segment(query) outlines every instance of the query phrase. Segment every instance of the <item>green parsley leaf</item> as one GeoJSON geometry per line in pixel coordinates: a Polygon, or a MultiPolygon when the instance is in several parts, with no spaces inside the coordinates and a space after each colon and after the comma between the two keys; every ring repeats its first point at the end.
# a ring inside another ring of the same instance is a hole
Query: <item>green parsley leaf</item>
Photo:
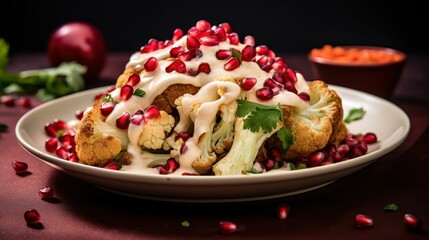
{"type": "Polygon", "coordinates": [[[393,204],[390,204],[384,207],[384,210],[387,211],[396,211],[398,210],[398,206],[396,204],[392,203],[393,204]]]}
{"type": "Polygon", "coordinates": [[[190,223],[186,220],[185,220],[181,222],[181,226],[184,227],[190,227],[190,223]]]}
{"type": "Polygon", "coordinates": [[[279,138],[281,140],[283,148],[286,149],[293,144],[293,134],[290,129],[289,129],[282,127],[277,133],[277,138],[279,138]]]}
{"type": "Polygon", "coordinates": [[[230,50],[232,54],[232,57],[236,57],[241,63],[242,60],[242,56],[241,52],[236,49],[232,48],[230,50]]]}
{"type": "Polygon", "coordinates": [[[8,125],[1,123],[0,124],[0,132],[7,132],[8,128],[8,125]]]}
{"type": "Polygon", "coordinates": [[[264,132],[268,133],[272,131],[277,127],[277,123],[280,119],[280,112],[276,109],[264,109],[264,110],[257,108],[256,110],[247,115],[244,125],[244,129],[249,129],[253,132],[258,132],[261,128],[264,132]]]}
{"type": "Polygon", "coordinates": [[[293,144],[293,136],[292,132],[284,127],[284,120],[283,113],[279,105],[274,106],[270,106],[248,101],[241,99],[237,99],[238,106],[236,116],[239,117],[245,118],[244,128],[249,129],[253,132],[257,132],[261,129],[265,132],[270,132],[277,127],[278,120],[283,122],[283,126],[277,133],[277,137],[282,141],[282,146],[286,149],[293,144]]]}
{"type": "Polygon", "coordinates": [[[113,102],[114,101],[111,95],[110,94],[106,94],[106,96],[105,94],[102,100],[102,102],[113,102]]]}
{"type": "Polygon", "coordinates": [[[366,112],[365,111],[363,108],[354,108],[350,110],[350,111],[344,120],[345,123],[351,123],[353,121],[359,120],[363,118],[366,112]]]}
{"type": "Polygon", "coordinates": [[[138,88],[136,89],[135,89],[134,93],[132,94],[136,96],[143,97],[145,95],[145,91],[143,89],[138,88]]]}

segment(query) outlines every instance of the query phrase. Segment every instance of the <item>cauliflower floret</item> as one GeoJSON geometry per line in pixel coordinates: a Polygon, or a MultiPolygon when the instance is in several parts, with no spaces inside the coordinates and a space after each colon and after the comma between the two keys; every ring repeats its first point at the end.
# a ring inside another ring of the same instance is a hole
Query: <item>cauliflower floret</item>
{"type": "Polygon", "coordinates": [[[282,122],[280,121],[277,122],[277,127],[269,132],[264,131],[261,129],[257,132],[253,132],[249,129],[244,128],[244,118],[237,118],[235,125],[234,140],[231,148],[227,155],[223,158],[213,165],[213,171],[215,175],[236,175],[245,174],[252,170],[256,156],[258,155],[259,150],[266,140],[279,130],[282,126],[282,122]]]}
{"type": "Polygon", "coordinates": [[[139,137],[138,141],[138,145],[145,149],[151,149],[155,150],[158,149],[162,149],[165,145],[164,143],[168,133],[170,133],[175,123],[174,117],[170,115],[164,111],[160,111],[159,117],[150,119],[142,126],[142,131],[139,137]]]}
{"type": "Polygon", "coordinates": [[[213,133],[211,143],[212,141],[212,148],[217,154],[221,154],[227,151],[231,148],[233,140],[234,132],[235,115],[237,108],[237,102],[233,101],[227,105],[221,105],[219,109],[221,113],[220,114],[221,120],[215,128],[213,133]]]}
{"type": "MultiPolygon", "coordinates": [[[[198,139],[197,144],[201,150],[201,154],[192,164],[192,166],[198,173],[203,174],[210,170],[210,169],[217,159],[217,155],[213,151],[211,147],[211,142],[213,129],[215,124],[215,117],[210,122],[206,131],[200,135],[198,139]]],[[[191,117],[195,122],[197,113],[202,103],[194,103],[192,106],[193,111],[191,113],[191,117]]]]}
{"type": "Polygon", "coordinates": [[[346,130],[344,124],[342,124],[343,112],[341,99],[334,90],[330,89],[326,83],[319,80],[315,80],[309,84],[309,89],[310,101],[308,107],[304,109],[293,108],[293,122],[290,128],[294,136],[293,144],[290,146],[286,153],[286,159],[294,159],[300,156],[305,156],[317,150],[321,149],[329,143],[337,143],[345,137],[346,130]]]}
{"type": "Polygon", "coordinates": [[[128,139],[126,131],[114,127],[104,122],[100,109],[101,100],[95,102],[92,108],[87,110],[80,123],[77,128],[75,137],[76,145],[76,152],[80,161],[85,164],[97,166],[104,166],[106,162],[112,159],[123,150],[125,150],[128,143],[128,139]]]}

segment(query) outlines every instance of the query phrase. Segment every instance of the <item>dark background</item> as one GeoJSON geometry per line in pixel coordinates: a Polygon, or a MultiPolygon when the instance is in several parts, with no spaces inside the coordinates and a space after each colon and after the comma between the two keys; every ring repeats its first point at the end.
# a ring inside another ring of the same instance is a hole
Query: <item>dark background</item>
{"type": "Polygon", "coordinates": [[[428,54],[428,33],[426,8],[410,1],[396,3],[392,1],[386,3],[354,1],[340,1],[336,3],[331,1],[256,1],[257,5],[249,2],[235,3],[228,1],[200,1],[196,2],[180,1],[175,2],[126,0],[109,2],[103,1],[24,1],[11,2],[1,7],[0,22],[0,34],[11,46],[11,54],[26,52],[45,52],[49,36],[56,27],[66,22],[79,20],[90,22],[100,29],[106,41],[108,50],[112,52],[135,52],[151,38],[162,40],[170,39],[175,28],[186,30],[202,18],[214,24],[229,22],[233,30],[239,34],[242,40],[245,35],[253,35],[258,46],[264,44],[279,53],[305,53],[316,47],[320,47],[325,44],[340,45],[381,45],[402,50],[408,53],[428,54]]]}

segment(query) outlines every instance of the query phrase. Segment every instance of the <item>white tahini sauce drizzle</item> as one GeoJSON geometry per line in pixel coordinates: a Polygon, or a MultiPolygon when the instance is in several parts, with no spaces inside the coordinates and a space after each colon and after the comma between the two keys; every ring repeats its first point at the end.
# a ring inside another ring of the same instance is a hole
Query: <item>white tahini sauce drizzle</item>
{"type": "MultiPolygon", "coordinates": [[[[267,72],[261,69],[255,61],[242,61],[240,66],[232,71],[228,71],[224,69],[225,60],[217,60],[216,51],[220,49],[236,49],[240,51],[246,46],[241,43],[234,45],[230,44],[228,39],[215,46],[200,45],[202,56],[185,62],[187,70],[192,69],[197,70],[199,65],[204,62],[209,63],[211,70],[209,74],[203,73],[192,76],[174,71],[167,73],[165,69],[172,62],[170,58],[170,49],[180,46],[186,49],[186,35],[168,47],[148,53],[133,53],[126,65],[127,68],[134,68],[139,71],[144,68],[144,64],[149,57],[154,57],[158,59],[158,68],[152,72],[142,71],[140,75],[141,80],[135,88],[139,88],[145,91],[144,97],[133,96],[126,101],[120,101],[120,89],[118,88],[111,92],[111,96],[115,101],[119,102],[107,118],[105,122],[114,126],[117,118],[124,112],[132,114],[139,109],[143,110],[150,106],[156,97],[166,90],[172,84],[190,84],[200,88],[196,95],[184,94],[182,102],[182,109],[180,113],[180,119],[175,128],[175,133],[187,130],[191,123],[191,112],[193,103],[202,103],[196,113],[196,119],[193,119],[194,125],[194,135],[186,143],[188,150],[180,156],[180,168],[172,174],[179,175],[184,172],[195,173],[191,166],[193,161],[200,155],[201,151],[197,145],[198,137],[208,130],[211,122],[216,116],[219,106],[235,100],[243,93],[239,85],[235,83],[218,80],[225,77],[238,78],[253,77],[257,79],[256,85],[250,91],[243,91],[247,100],[267,105],[283,104],[303,109],[309,105],[295,94],[288,91],[281,91],[269,101],[261,101],[256,96],[255,91],[263,86],[264,80],[273,76],[274,70],[267,72]],[[219,88],[225,88],[225,94],[220,96],[218,92],[219,88]]],[[[137,144],[142,127],[131,124],[128,134],[130,140],[128,151],[134,156],[131,165],[123,166],[124,171],[147,173],[157,173],[156,169],[146,167],[153,159],[155,155],[143,152],[137,144]]],[[[298,92],[308,92],[308,85],[301,73],[296,73],[297,79],[295,86],[298,92]]],[[[257,55],[256,60],[261,56],[257,55]]]]}

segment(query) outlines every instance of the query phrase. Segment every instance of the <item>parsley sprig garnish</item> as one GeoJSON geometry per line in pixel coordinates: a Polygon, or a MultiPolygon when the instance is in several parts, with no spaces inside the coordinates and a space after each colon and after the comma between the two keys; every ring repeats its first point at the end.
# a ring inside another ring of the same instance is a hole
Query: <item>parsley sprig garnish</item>
{"type": "Polygon", "coordinates": [[[283,125],[277,133],[277,137],[281,140],[283,148],[286,149],[293,144],[293,135],[291,131],[285,127],[283,112],[279,104],[274,106],[270,106],[248,101],[243,99],[238,99],[238,108],[236,114],[237,117],[245,118],[244,129],[248,129],[253,132],[258,132],[261,128],[263,132],[268,133],[274,130],[277,126],[278,121],[282,121],[283,125]]]}
{"type": "Polygon", "coordinates": [[[366,112],[365,111],[363,108],[354,108],[350,110],[348,114],[344,120],[345,124],[346,122],[347,124],[357,120],[359,120],[363,118],[366,112]]]}

